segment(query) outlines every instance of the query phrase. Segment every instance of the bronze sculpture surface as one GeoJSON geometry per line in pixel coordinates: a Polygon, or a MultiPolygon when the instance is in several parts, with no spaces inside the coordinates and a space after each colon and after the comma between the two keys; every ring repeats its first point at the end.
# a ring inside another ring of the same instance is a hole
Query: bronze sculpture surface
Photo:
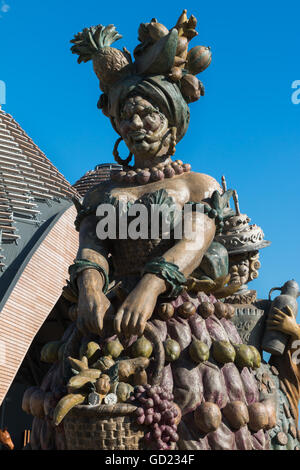
{"type": "MultiPolygon", "coordinates": [[[[112,25],[87,28],[73,38],[72,52],[79,55],[78,62],[92,60],[102,92],[98,105],[119,135],[114,151],[115,160],[124,166],[122,171],[114,173],[110,181],[92,188],[78,206],[76,225],[79,232],[80,245],[77,257],[70,269],[70,281],[64,293],[71,302],[70,317],[73,322],[59,344],[45,347],[43,359],[54,364],[39,391],[30,391],[24,402],[24,408],[36,415],[32,440],[32,448],[107,449],[154,449],[243,450],[299,447],[295,407],[287,398],[290,394],[297,395],[299,387],[282,394],[283,382],[261,358],[261,336],[254,344],[249,340],[256,321],[251,323],[249,335],[245,335],[244,313],[265,318],[268,306],[256,302],[255,292],[247,290],[247,283],[258,275],[258,249],[268,245],[259,226],[249,226],[247,216],[240,215],[236,194],[208,175],[192,172],[189,164],[173,159],[177,143],[186,134],[190,116],[188,104],[204,95],[204,86],[195,76],[211,63],[210,48],[197,46],[188,51],[189,41],[197,35],[195,16],[188,18],[185,9],[174,28],[168,29],[154,19],[139,26],[139,43],[134,52],[134,63],[127,50],[119,51],[110,45],[120,37],[112,25]],[[150,211],[155,204],[170,221],[168,237],[164,237],[162,223],[156,236],[152,238],[148,225],[145,237],[121,237],[119,230],[125,213],[132,222],[132,208],[138,204],[150,211]],[[116,215],[114,235],[100,238],[97,228],[105,216],[98,208],[108,204],[116,215]],[[175,237],[178,213],[182,213],[188,205],[191,209],[184,219],[184,226],[190,224],[192,238],[185,234],[179,239],[175,237]],[[123,138],[130,152],[129,158],[121,160],[117,146],[123,138]],[[31,393],[36,394],[36,401],[48,400],[42,410],[31,405],[31,393]],[[235,198],[236,212],[229,207],[231,195],[235,198]]],[[[287,314],[278,310],[267,324],[297,338],[298,329],[287,314]]],[[[295,365],[294,376],[300,377],[295,365]]]]}

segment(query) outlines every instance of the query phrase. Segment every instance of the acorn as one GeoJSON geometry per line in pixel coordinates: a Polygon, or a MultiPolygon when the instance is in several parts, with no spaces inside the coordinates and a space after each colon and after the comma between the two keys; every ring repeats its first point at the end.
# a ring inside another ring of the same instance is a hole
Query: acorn
{"type": "Polygon", "coordinates": [[[188,52],[187,57],[187,63],[186,68],[191,74],[196,75],[204,71],[210,64],[212,59],[212,55],[210,47],[202,46],[195,46],[188,52]]]}
{"type": "Polygon", "coordinates": [[[166,321],[171,318],[174,314],[174,308],[171,303],[163,303],[159,305],[158,308],[157,312],[159,316],[162,320],[166,321]]]}
{"type": "Polygon", "coordinates": [[[202,318],[206,319],[210,316],[214,314],[215,310],[214,304],[207,302],[203,302],[199,305],[198,309],[198,313],[202,316],[202,318]]]}
{"type": "Polygon", "coordinates": [[[178,308],[177,312],[181,317],[187,319],[194,315],[196,312],[196,307],[190,302],[185,302],[178,308]]]}
{"type": "Polygon", "coordinates": [[[214,305],[215,311],[215,315],[218,319],[225,318],[226,318],[227,312],[227,305],[222,302],[216,302],[214,305]]]}

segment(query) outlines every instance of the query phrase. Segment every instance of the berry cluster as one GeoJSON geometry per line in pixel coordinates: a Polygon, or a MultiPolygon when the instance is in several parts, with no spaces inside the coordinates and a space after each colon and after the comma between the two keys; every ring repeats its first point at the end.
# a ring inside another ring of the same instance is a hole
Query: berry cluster
{"type": "Polygon", "coordinates": [[[153,386],[147,385],[143,386],[137,386],[129,399],[131,403],[137,406],[135,413],[135,417],[137,424],[149,427],[149,431],[145,432],[144,440],[146,445],[149,449],[160,450],[171,450],[172,444],[177,442],[179,438],[177,432],[177,419],[179,416],[179,412],[173,401],[174,397],[171,393],[158,386],[153,386]]]}

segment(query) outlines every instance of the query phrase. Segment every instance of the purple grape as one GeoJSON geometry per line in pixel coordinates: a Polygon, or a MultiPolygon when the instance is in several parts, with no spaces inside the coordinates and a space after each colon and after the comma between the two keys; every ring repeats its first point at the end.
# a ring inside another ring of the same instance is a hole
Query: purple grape
{"type": "Polygon", "coordinates": [[[163,436],[162,439],[163,442],[166,443],[170,441],[170,436],[163,436]]]}
{"type": "Polygon", "coordinates": [[[137,417],[144,415],[144,409],[140,407],[136,409],[135,413],[137,417]]]}
{"type": "Polygon", "coordinates": [[[173,442],[177,442],[179,439],[179,437],[177,433],[172,433],[171,438],[173,442]]]}
{"type": "Polygon", "coordinates": [[[175,419],[178,415],[178,410],[176,408],[172,408],[174,418],[175,416],[175,419]]]}
{"type": "Polygon", "coordinates": [[[146,442],[151,442],[152,438],[151,432],[147,432],[144,437],[144,438],[146,442]]]}
{"type": "Polygon", "coordinates": [[[166,411],[163,413],[164,419],[169,420],[173,419],[173,415],[174,416],[172,412],[173,411],[167,410],[169,411],[166,411]]]}
{"type": "Polygon", "coordinates": [[[153,416],[152,415],[148,415],[146,416],[144,421],[145,425],[149,425],[152,424],[153,420],[153,416]]]}
{"type": "Polygon", "coordinates": [[[158,409],[163,412],[167,409],[167,405],[165,401],[161,402],[158,406],[158,409]]]}
{"type": "Polygon", "coordinates": [[[161,414],[157,412],[156,411],[153,415],[153,420],[155,423],[159,423],[161,419],[161,414]]]}
{"type": "Polygon", "coordinates": [[[158,448],[163,448],[161,447],[165,444],[164,443],[161,439],[157,439],[157,444],[158,448]]]}
{"type": "Polygon", "coordinates": [[[171,425],[172,429],[175,431],[177,431],[177,426],[175,423],[171,425]]]}
{"type": "Polygon", "coordinates": [[[158,394],[156,394],[153,396],[153,400],[155,405],[159,405],[161,402],[161,400],[158,394]]]}
{"type": "Polygon", "coordinates": [[[162,434],[159,428],[158,428],[154,430],[153,433],[153,437],[156,439],[160,439],[162,434]]]}
{"type": "Polygon", "coordinates": [[[145,386],[144,384],[144,390],[150,390],[151,389],[151,385],[150,384],[146,384],[145,386]]]}
{"type": "Polygon", "coordinates": [[[154,403],[152,398],[148,398],[145,404],[147,408],[153,408],[154,404],[154,403]]]}
{"type": "Polygon", "coordinates": [[[171,426],[175,424],[175,422],[176,422],[174,418],[170,420],[169,423],[171,426]]]}
{"type": "Polygon", "coordinates": [[[141,393],[145,392],[145,388],[142,386],[137,386],[134,388],[134,392],[137,393],[141,393]]]}
{"type": "Polygon", "coordinates": [[[151,415],[155,414],[154,413],[154,409],[153,408],[150,408],[146,409],[145,413],[151,415]]]}
{"type": "Polygon", "coordinates": [[[139,399],[140,403],[145,404],[147,403],[148,399],[146,397],[140,396],[139,399]]]}
{"type": "Polygon", "coordinates": [[[141,425],[144,424],[145,420],[145,415],[141,416],[140,415],[137,419],[137,423],[141,425]]]}
{"type": "Polygon", "coordinates": [[[166,428],[166,425],[162,425],[161,424],[160,429],[162,433],[165,431],[166,428]]]}

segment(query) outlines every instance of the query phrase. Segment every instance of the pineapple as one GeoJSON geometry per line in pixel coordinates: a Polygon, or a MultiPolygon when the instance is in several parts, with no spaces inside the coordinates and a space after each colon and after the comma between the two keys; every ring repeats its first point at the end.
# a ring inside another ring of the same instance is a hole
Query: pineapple
{"type": "Polygon", "coordinates": [[[100,81],[100,88],[105,92],[107,88],[124,76],[128,74],[132,63],[130,54],[125,48],[121,51],[109,46],[122,37],[116,30],[114,25],[103,26],[99,25],[86,28],[75,36],[70,42],[74,44],[71,48],[72,53],[79,54],[78,63],[84,62],[93,61],[93,67],[96,74],[100,81]]]}

